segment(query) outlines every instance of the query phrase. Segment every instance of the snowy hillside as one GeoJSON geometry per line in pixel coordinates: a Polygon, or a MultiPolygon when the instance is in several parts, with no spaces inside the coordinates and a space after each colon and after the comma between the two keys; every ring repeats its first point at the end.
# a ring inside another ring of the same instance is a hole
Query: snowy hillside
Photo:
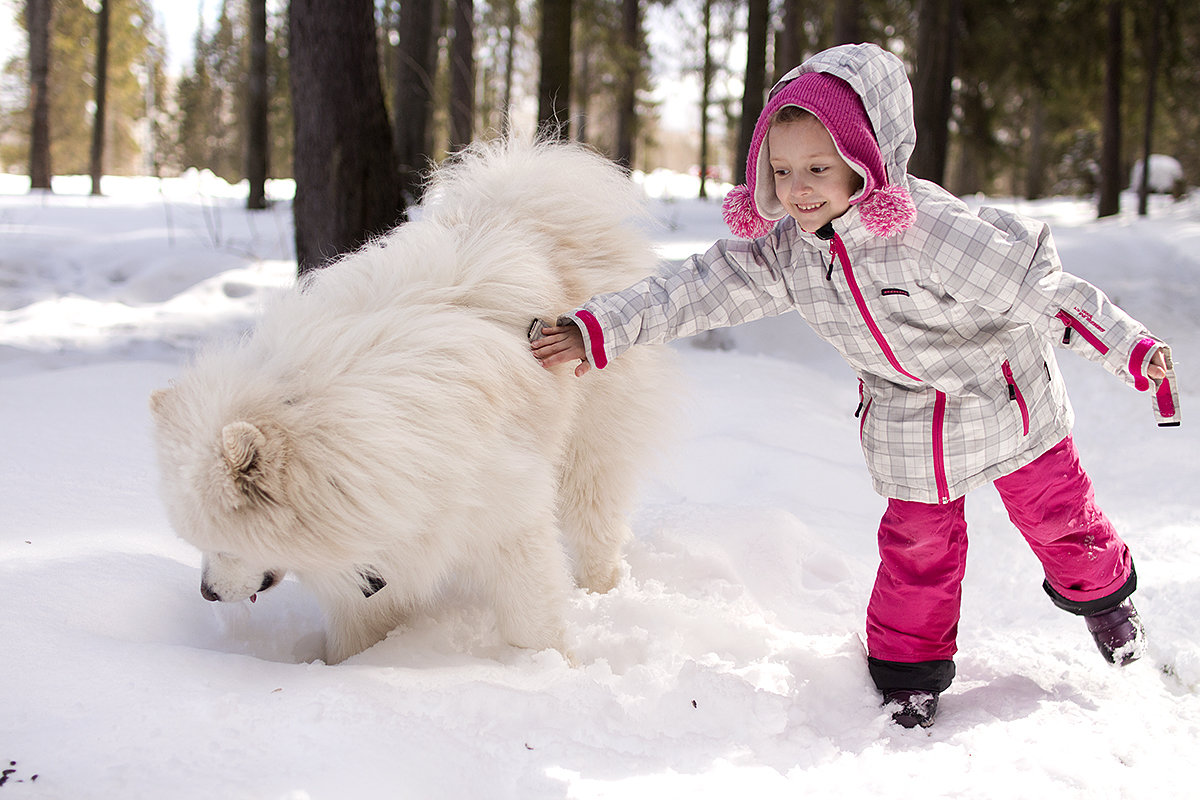
{"type": "MultiPolygon", "coordinates": [[[[1133,549],[1141,587],[1134,598],[1151,635],[1149,657],[1123,671],[1104,664],[1080,620],[1056,610],[1042,593],[1040,569],[989,487],[967,498],[971,539],[956,680],[930,730],[903,730],[889,723],[867,674],[861,629],[876,562],[874,532],[885,501],[872,493],[857,443],[855,380],[849,369],[794,316],[757,323],[710,342],[728,349],[677,345],[687,385],[679,391],[681,434],[644,487],[621,586],[605,596],[573,596],[567,636],[580,665],[572,669],[557,653],[515,650],[500,643],[484,610],[461,601],[336,667],[321,664],[321,624],[316,606],[296,582],[288,580],[250,605],[207,604],[198,592],[199,554],[173,536],[158,499],[146,398],[178,373],[197,343],[246,329],[260,304],[289,283],[294,270],[287,185],[273,187],[280,201],[267,212],[245,213],[241,192],[203,175],[171,182],[107,179],[105,199],[86,197],[86,181],[62,180],[53,196],[29,196],[21,179],[0,176],[0,750],[2,798],[771,798],[1183,798],[1200,785],[1200,395],[1196,359],[1200,330],[1200,201],[1155,200],[1150,217],[1095,221],[1090,205],[1069,199],[1018,206],[1052,223],[1066,268],[1092,281],[1173,345],[1182,389],[1183,427],[1158,430],[1148,400],[1074,355],[1059,357],[1077,413],[1076,437],[1101,502],[1133,549]]],[[[665,259],[682,258],[723,234],[718,204],[658,198],[656,240],[665,259]]]]}

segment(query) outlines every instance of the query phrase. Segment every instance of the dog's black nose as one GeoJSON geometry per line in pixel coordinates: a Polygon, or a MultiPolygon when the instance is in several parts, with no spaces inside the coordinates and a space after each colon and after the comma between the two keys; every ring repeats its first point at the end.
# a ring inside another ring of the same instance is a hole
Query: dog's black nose
{"type": "Polygon", "coordinates": [[[272,587],[276,583],[278,579],[276,574],[272,572],[268,572],[263,574],[263,579],[262,583],[257,591],[262,592],[272,587]]]}
{"type": "Polygon", "coordinates": [[[207,601],[220,601],[221,597],[206,584],[202,582],[200,589],[201,594],[207,601]]]}

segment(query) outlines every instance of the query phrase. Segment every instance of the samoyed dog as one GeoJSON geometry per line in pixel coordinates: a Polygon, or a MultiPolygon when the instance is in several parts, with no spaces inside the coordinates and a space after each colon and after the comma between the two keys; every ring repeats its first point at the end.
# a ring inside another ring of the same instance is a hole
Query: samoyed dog
{"type": "Polygon", "coordinates": [[[337,663],[369,647],[450,592],[476,597],[493,610],[499,635],[516,647],[564,650],[564,610],[572,582],[597,593],[615,585],[639,472],[659,442],[671,377],[664,348],[638,347],[604,370],[576,379],[571,364],[546,370],[532,357],[527,336],[534,318],[552,320],[597,293],[620,289],[654,271],[657,262],[638,218],[646,213],[639,191],[617,166],[577,145],[500,141],[474,145],[434,171],[425,202],[407,223],[320,270],[295,290],[272,301],[243,342],[207,348],[168,389],[155,391],[151,400],[165,506],[175,531],[203,552],[201,594],[210,601],[251,601],[290,572],[315,595],[325,617],[327,662],[337,663]]]}

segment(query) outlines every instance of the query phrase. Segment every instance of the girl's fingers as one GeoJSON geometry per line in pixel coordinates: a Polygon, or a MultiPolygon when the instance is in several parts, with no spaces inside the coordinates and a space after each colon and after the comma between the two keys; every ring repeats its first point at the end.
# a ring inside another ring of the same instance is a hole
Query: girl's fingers
{"type": "Polygon", "coordinates": [[[582,344],[582,338],[575,325],[544,327],[541,332],[541,337],[531,342],[531,351],[535,358],[546,368],[573,361],[580,361],[574,372],[577,377],[585,375],[591,368],[582,344]]]}
{"type": "Polygon", "coordinates": [[[531,345],[532,349],[537,357],[544,358],[570,349],[572,345],[569,339],[565,337],[548,337],[538,340],[531,345]]]}
{"type": "Polygon", "coordinates": [[[1157,382],[1161,382],[1167,376],[1167,367],[1165,358],[1161,349],[1154,353],[1146,370],[1148,377],[1157,382]]]}

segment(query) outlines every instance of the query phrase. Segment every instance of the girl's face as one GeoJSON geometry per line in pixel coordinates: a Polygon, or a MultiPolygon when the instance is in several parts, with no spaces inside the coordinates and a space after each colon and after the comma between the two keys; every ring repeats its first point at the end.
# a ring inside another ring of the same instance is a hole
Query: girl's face
{"type": "Polygon", "coordinates": [[[814,232],[830,221],[843,215],[850,207],[850,199],[862,184],[862,179],[840,156],[828,131],[814,116],[805,116],[798,120],[773,124],[768,132],[768,144],[777,197],[789,215],[807,232],[814,232]]]}

